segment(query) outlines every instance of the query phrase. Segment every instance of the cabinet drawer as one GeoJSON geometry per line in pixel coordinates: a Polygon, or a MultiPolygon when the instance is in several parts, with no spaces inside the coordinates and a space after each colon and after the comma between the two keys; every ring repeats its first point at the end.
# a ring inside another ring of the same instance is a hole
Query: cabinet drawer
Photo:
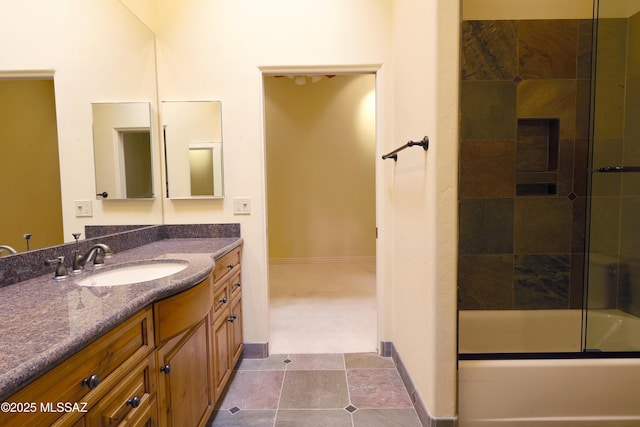
{"type": "Polygon", "coordinates": [[[234,249],[217,260],[216,259],[213,274],[213,280],[215,284],[217,282],[224,277],[227,273],[240,265],[241,257],[241,252],[240,247],[234,249]]]}
{"type": "Polygon", "coordinates": [[[212,310],[211,320],[213,323],[213,320],[229,307],[230,302],[229,291],[229,287],[225,285],[228,283],[224,281],[224,286],[221,286],[215,290],[214,294],[212,310]]]}
{"type": "MultiPolygon", "coordinates": [[[[8,402],[36,402],[38,406],[42,403],[72,402],[84,405],[89,408],[93,405],[113,386],[114,370],[124,363],[136,363],[150,353],[154,346],[152,310],[145,309],[66,360],[6,400],[8,402]]],[[[49,426],[63,414],[44,411],[16,414],[0,413],[0,426],[49,426]]],[[[73,425],[72,421],[80,417],[82,413],[77,412],[65,414],[65,425],[73,425]]]]}
{"type": "Polygon", "coordinates": [[[241,273],[239,272],[230,279],[229,284],[229,288],[230,298],[233,299],[237,298],[241,293],[241,273]]]}
{"type": "Polygon", "coordinates": [[[197,285],[176,295],[154,303],[154,310],[156,341],[158,346],[196,324],[206,316],[211,308],[211,303],[213,295],[213,289],[211,276],[197,285]]]}
{"type": "Polygon", "coordinates": [[[140,363],[128,372],[123,372],[124,377],[90,412],[87,416],[86,427],[107,427],[125,425],[132,425],[149,406],[155,405],[156,389],[155,356],[152,352],[140,363]]]}

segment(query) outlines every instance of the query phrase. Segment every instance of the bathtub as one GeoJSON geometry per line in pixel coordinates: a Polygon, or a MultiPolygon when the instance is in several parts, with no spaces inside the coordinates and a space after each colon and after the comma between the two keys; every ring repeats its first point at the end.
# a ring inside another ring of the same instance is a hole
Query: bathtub
{"type": "MultiPolygon", "coordinates": [[[[640,426],[640,358],[602,358],[510,359],[506,356],[499,360],[459,360],[458,410],[460,427],[492,426],[527,427],[636,427],[640,426]]],[[[526,353],[573,352],[580,356],[581,310],[532,310],[528,311],[460,311],[460,353],[526,353]]],[[[640,319],[615,310],[603,310],[590,313],[588,320],[589,346],[601,350],[636,350],[640,348],[640,319]]]]}

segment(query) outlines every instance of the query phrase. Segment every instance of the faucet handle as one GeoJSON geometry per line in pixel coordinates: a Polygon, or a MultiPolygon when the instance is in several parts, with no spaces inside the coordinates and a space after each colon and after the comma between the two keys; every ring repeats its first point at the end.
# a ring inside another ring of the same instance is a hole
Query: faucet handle
{"type": "Polygon", "coordinates": [[[59,256],[59,257],[45,261],[45,265],[49,266],[56,265],[56,269],[54,277],[55,280],[60,280],[68,277],[67,269],[64,263],[65,256],[59,256]]]}

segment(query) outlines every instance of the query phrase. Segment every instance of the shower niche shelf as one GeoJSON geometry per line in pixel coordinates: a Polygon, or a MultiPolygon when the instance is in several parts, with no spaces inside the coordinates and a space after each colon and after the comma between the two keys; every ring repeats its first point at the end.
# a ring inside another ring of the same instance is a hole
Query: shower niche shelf
{"type": "Polygon", "coordinates": [[[552,118],[537,118],[535,119],[519,119],[518,124],[516,146],[516,196],[545,196],[558,194],[559,120],[552,118]]]}

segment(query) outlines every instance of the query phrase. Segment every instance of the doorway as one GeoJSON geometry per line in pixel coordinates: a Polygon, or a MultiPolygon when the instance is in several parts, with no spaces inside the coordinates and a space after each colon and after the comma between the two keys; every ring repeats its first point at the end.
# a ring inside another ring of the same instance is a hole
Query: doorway
{"type": "Polygon", "coordinates": [[[366,74],[264,75],[266,184],[267,188],[267,224],[269,247],[270,353],[322,353],[373,352],[377,350],[377,310],[375,261],[376,247],[375,158],[375,73],[366,74]]]}

